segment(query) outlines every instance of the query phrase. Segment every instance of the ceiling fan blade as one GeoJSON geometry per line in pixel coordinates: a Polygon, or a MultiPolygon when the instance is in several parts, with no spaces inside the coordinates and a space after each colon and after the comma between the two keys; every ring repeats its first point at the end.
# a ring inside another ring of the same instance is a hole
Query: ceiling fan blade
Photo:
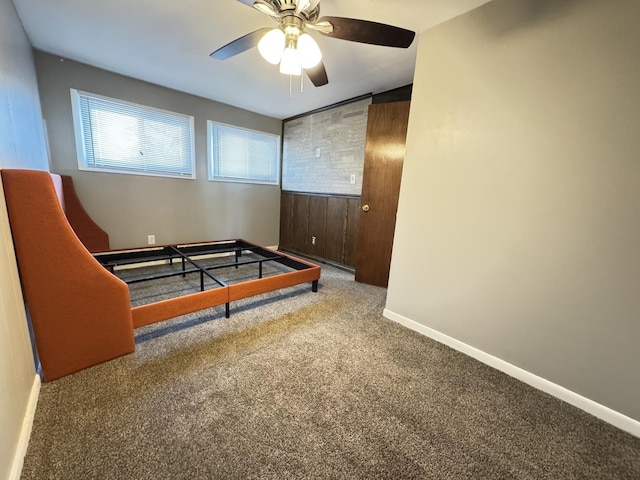
{"type": "Polygon", "coordinates": [[[305,72],[315,87],[319,87],[328,84],[328,78],[326,70],[322,61],[318,65],[309,69],[305,69],[305,72]]]}
{"type": "Polygon", "coordinates": [[[264,35],[272,29],[270,28],[262,28],[237,39],[218,49],[210,54],[210,57],[220,60],[224,60],[234,56],[258,45],[259,42],[264,35]]]}
{"type": "Polygon", "coordinates": [[[409,48],[415,37],[415,32],[398,27],[380,23],[363,20],[339,17],[333,17],[327,16],[319,19],[317,23],[328,22],[334,27],[330,33],[323,29],[318,29],[319,33],[334,38],[363,43],[377,45],[404,48],[409,48]]]}
{"type": "Polygon", "coordinates": [[[322,21],[324,22],[308,23],[307,22],[306,27],[317,31],[322,33],[326,35],[331,35],[333,31],[334,28],[332,24],[326,21],[322,21]]]}
{"type": "Polygon", "coordinates": [[[251,7],[253,7],[253,5],[255,2],[255,0],[238,0],[239,2],[251,7]]]}

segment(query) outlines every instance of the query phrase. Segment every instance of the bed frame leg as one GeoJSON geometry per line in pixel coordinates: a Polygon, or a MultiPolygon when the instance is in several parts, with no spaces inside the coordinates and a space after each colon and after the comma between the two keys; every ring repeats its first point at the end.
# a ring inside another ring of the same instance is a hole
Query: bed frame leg
{"type": "Polygon", "coordinates": [[[230,318],[230,305],[228,301],[225,305],[225,318],[230,318]]]}
{"type": "Polygon", "coordinates": [[[318,280],[314,280],[313,282],[312,280],[312,292],[317,292],[318,290],[318,280]]]}

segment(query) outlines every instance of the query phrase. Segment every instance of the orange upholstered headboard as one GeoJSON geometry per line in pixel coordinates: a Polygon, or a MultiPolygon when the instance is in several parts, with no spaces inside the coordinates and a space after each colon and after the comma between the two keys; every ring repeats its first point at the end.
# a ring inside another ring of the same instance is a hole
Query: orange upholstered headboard
{"type": "Polygon", "coordinates": [[[63,205],[68,221],[78,237],[89,251],[93,253],[106,251],[110,249],[109,238],[108,234],[98,225],[93,220],[85,210],[77,195],[74,185],[72,176],[61,175],[61,185],[63,193],[63,205]]]}
{"type": "Polygon", "coordinates": [[[21,280],[45,380],[52,380],[134,351],[132,319],[127,285],[102,267],[81,242],[67,220],[62,208],[62,204],[70,204],[68,195],[60,202],[51,173],[29,170],[2,170],[1,174],[21,280]]]}
{"type": "Polygon", "coordinates": [[[62,177],[57,174],[50,174],[54,187],[56,195],[61,206],[63,211],[66,211],[62,177]]]}

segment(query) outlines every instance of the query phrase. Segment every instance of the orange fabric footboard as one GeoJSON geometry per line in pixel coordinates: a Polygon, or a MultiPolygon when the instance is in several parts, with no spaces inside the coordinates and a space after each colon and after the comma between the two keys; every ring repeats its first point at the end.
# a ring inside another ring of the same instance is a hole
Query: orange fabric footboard
{"type": "Polygon", "coordinates": [[[45,380],[52,380],[134,351],[133,325],[127,285],[104,269],[85,248],[69,225],[56,195],[51,174],[42,171],[22,170],[2,170],[1,174],[22,285],[35,336],[35,340],[45,380]]]}

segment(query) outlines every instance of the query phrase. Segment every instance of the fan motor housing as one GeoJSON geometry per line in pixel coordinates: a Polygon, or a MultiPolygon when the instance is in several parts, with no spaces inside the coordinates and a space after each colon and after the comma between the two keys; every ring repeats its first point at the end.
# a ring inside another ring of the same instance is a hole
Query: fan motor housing
{"type": "MultiPolygon", "coordinates": [[[[270,4],[280,13],[284,16],[291,12],[295,12],[297,5],[297,0],[262,0],[270,4]]],[[[320,13],[320,5],[318,4],[311,11],[306,11],[306,9],[296,13],[296,15],[302,17],[303,21],[312,23],[316,21],[319,17],[320,13]]]]}

